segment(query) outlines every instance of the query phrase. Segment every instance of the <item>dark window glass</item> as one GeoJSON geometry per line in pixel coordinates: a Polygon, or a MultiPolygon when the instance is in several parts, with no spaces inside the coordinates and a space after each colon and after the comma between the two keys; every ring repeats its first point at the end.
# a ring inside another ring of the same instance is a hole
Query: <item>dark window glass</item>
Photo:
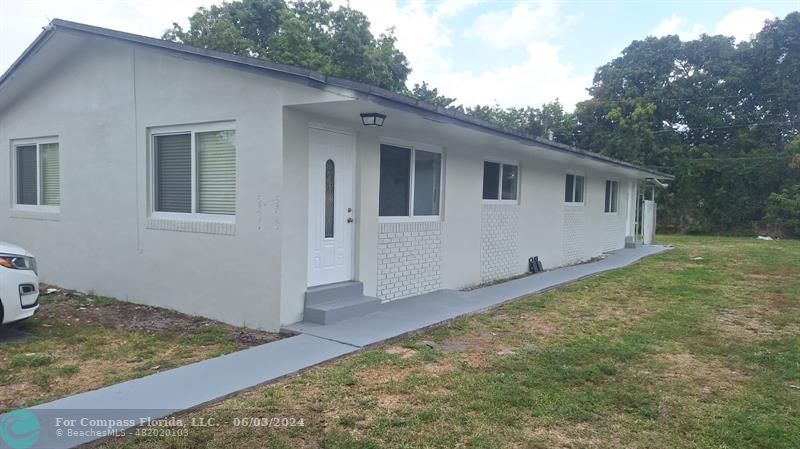
{"type": "Polygon", "coordinates": [[[416,150],[415,154],[414,205],[414,216],[432,216],[439,215],[439,209],[441,166],[441,154],[420,150],[416,150]]]}
{"type": "Polygon", "coordinates": [[[617,192],[619,189],[619,182],[615,181],[611,181],[611,212],[616,212],[617,210],[617,192]]]}
{"type": "Polygon", "coordinates": [[[191,204],[192,199],[191,188],[191,134],[155,136],[155,161],[156,211],[166,212],[191,213],[192,209],[191,204]]]}
{"type": "Polygon", "coordinates": [[[333,161],[329,159],[326,163],[325,176],[325,238],[334,238],[334,208],[335,194],[334,190],[335,186],[335,166],[333,161]]]}
{"type": "Polygon", "coordinates": [[[607,180],[606,182],[605,189],[605,203],[604,210],[606,213],[611,212],[611,186],[612,182],[607,180]]]}
{"type": "Polygon", "coordinates": [[[386,145],[381,145],[379,196],[379,216],[409,216],[411,153],[409,149],[386,145]]]}
{"type": "Polygon", "coordinates": [[[495,200],[499,199],[500,169],[501,165],[499,163],[491,162],[484,162],[483,185],[483,199],[490,200],[495,200]]]}
{"type": "Polygon", "coordinates": [[[17,204],[24,205],[35,205],[38,203],[37,196],[37,157],[36,153],[37,149],[36,145],[17,146],[17,204]]]}
{"type": "Polygon", "coordinates": [[[584,176],[575,176],[575,192],[574,201],[579,203],[584,201],[584,176]]]}
{"type": "Polygon", "coordinates": [[[503,165],[502,170],[502,200],[517,200],[518,166],[509,165],[503,165]]]}
{"type": "Polygon", "coordinates": [[[575,180],[575,176],[570,174],[566,174],[565,193],[565,202],[573,202],[574,184],[575,180]]]}

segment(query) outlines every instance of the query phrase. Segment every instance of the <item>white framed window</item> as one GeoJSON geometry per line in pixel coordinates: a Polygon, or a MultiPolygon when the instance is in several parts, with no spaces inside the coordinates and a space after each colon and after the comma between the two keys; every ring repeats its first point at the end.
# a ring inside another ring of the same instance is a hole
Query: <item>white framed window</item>
{"type": "Polygon", "coordinates": [[[53,137],[33,139],[20,139],[12,141],[12,153],[14,205],[14,209],[48,212],[58,212],[60,208],[60,171],[59,144],[57,138],[53,137]]]}
{"type": "Polygon", "coordinates": [[[235,131],[233,122],[151,128],[150,133],[150,161],[151,213],[154,217],[198,220],[234,222],[236,212],[236,152],[235,131]]]}
{"type": "Polygon", "coordinates": [[[567,173],[565,179],[565,203],[577,205],[583,205],[585,200],[585,177],[581,175],[571,174],[567,173]]]}
{"type": "Polygon", "coordinates": [[[618,209],[618,188],[619,184],[618,181],[612,180],[606,180],[605,187],[605,193],[604,212],[613,214],[617,213],[618,209]]]}
{"type": "Polygon", "coordinates": [[[441,151],[428,147],[409,146],[384,143],[380,147],[379,217],[382,222],[403,221],[432,221],[439,220],[441,211],[441,193],[443,166],[443,156],[441,151]]]}
{"type": "Polygon", "coordinates": [[[482,198],[485,203],[517,204],[519,188],[519,168],[518,164],[489,161],[484,161],[483,184],[483,191],[482,198]]]}

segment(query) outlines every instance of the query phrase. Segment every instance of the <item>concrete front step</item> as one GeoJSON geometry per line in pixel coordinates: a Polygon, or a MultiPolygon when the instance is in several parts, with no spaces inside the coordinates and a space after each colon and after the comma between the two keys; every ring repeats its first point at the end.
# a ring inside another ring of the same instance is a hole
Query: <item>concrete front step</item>
{"type": "Polygon", "coordinates": [[[363,296],[363,283],[359,281],[346,281],[311,287],[308,288],[305,294],[305,306],[320,304],[343,298],[355,298],[363,296]]]}
{"type": "Polygon", "coordinates": [[[378,298],[362,296],[342,298],[335,299],[328,302],[306,305],[304,312],[304,321],[320,324],[330,324],[351,318],[368,314],[377,311],[381,304],[381,302],[378,298]]]}

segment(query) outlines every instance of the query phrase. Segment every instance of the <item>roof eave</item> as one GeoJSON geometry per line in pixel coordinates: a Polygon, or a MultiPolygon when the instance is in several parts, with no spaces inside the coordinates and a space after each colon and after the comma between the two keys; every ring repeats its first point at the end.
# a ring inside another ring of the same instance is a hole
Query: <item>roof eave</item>
{"type": "Polygon", "coordinates": [[[307,84],[320,88],[331,86],[349,90],[359,99],[395,107],[407,108],[418,114],[421,112],[430,113],[447,122],[476,129],[506,138],[511,138],[527,145],[536,145],[628,169],[634,170],[659,179],[674,180],[672,175],[575,147],[555,142],[498,125],[463,113],[459,111],[448,109],[392,92],[382,88],[350,80],[326,76],[313,70],[280,64],[252,57],[240,56],[138,35],[54,18],[37,38],[9,68],[0,78],[0,89],[22,63],[49,39],[55,29],[60,28],[117,39],[145,46],[149,46],[250,67],[275,73],[292,78],[301,78],[307,84]]]}

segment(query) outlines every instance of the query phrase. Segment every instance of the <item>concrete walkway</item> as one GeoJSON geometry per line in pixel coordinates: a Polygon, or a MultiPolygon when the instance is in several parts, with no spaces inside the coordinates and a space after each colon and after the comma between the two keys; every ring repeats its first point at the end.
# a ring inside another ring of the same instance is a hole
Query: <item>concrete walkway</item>
{"type": "Polygon", "coordinates": [[[447,321],[463,315],[479,312],[520,297],[553,288],[592,275],[626,266],[645,257],[664,251],[667,247],[655,245],[649,245],[614,251],[601,261],[557,269],[503,283],[466,292],[451,290],[442,290],[414,297],[398,300],[383,304],[379,310],[371,314],[327,325],[303,322],[287,326],[288,330],[360,347],[377,343],[447,321]]]}
{"type": "MultiPolygon", "coordinates": [[[[592,275],[626,266],[645,257],[664,251],[663,246],[640,246],[636,248],[615,251],[602,261],[559,269],[467,292],[443,290],[382,305],[378,312],[329,325],[302,322],[286,327],[298,335],[249,349],[58,400],[31,408],[40,423],[41,433],[35,448],[70,448],[96,440],[139,424],[148,419],[157,419],[200,406],[204,404],[358,350],[363,347],[396,337],[465,315],[478,312],[523,296],[539,292],[592,275]],[[110,425],[104,421],[102,426],[83,425],[80,418],[118,420],[110,425]],[[65,427],[64,419],[76,419],[75,423],[65,427]]],[[[11,415],[0,415],[0,422],[11,415]]]]}

